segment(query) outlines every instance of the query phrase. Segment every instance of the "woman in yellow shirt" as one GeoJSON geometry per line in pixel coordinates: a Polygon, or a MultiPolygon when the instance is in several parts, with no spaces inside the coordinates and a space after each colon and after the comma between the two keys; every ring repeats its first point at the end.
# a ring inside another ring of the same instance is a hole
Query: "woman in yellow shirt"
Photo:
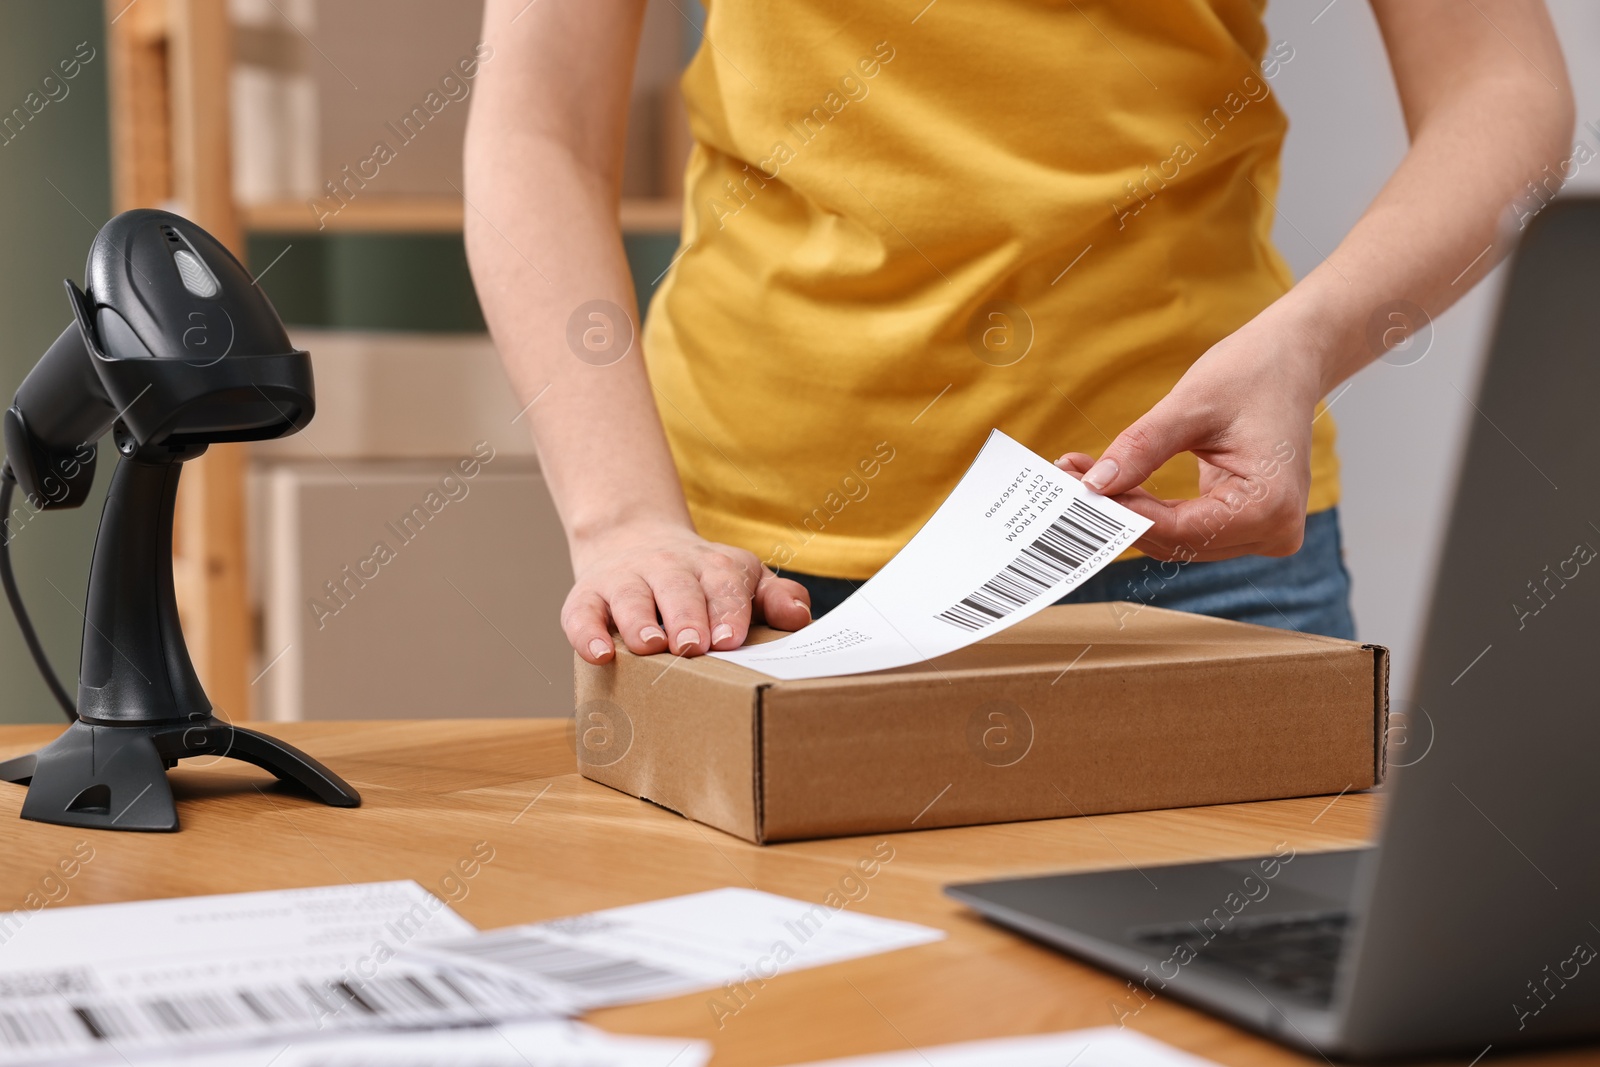
{"type": "Polygon", "coordinates": [[[486,318],[532,424],[545,474],[567,529],[576,579],[562,622],[576,650],[593,663],[611,658],[617,634],[632,651],[693,654],[740,645],[753,617],[792,630],[835,603],[898,551],[953,486],[994,426],[1155,521],[1134,558],[1113,563],[1072,598],[1130,600],[1351,637],[1347,582],[1338,545],[1334,426],[1319,399],[1486,273],[1505,244],[1495,233],[1529,182],[1563,157],[1574,119],[1563,59],[1540,0],[1373,0],[1413,141],[1403,163],[1339,248],[1297,285],[1270,241],[1285,120],[1271,83],[1295,55],[1294,42],[1268,40],[1259,0],[903,0],[710,0],[703,43],[682,81],[695,143],[686,175],[684,241],[641,332],[616,221],[624,122],[644,0],[488,1],[484,33],[496,52],[480,72],[466,150],[467,247],[486,318]]]}

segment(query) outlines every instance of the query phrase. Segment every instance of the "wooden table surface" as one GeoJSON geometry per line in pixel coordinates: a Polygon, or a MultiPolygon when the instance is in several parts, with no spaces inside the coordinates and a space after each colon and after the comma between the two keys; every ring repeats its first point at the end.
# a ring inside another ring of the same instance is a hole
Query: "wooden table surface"
{"type": "MultiPolygon", "coordinates": [[[[1379,800],[1370,794],[1317,798],[755,846],[577,776],[566,724],[560,721],[433,721],[291,724],[265,727],[321,759],[363,792],[362,808],[337,811],[274,789],[262,771],[229,761],[171,771],[184,829],[174,835],[85,831],[20,821],[23,788],[0,783],[0,908],[22,907],[60,860],[86,839],[94,851],[53,906],[409,878],[444,897],[456,864],[486,841],[494,856],[457,894],[456,910],[483,929],[727,886],[746,886],[818,903],[885,840],[894,850],[853,910],[936,926],[950,935],[940,943],[779,976],[719,1028],[707,993],[592,1013],[588,1021],[615,1032],[703,1037],[715,1044],[713,1067],[789,1064],[859,1053],[898,1051],[952,1042],[1107,1025],[1123,981],[989,926],[940,894],[942,884],[985,877],[1267,854],[1284,840],[1300,852],[1345,847],[1368,841],[1379,800]]],[[[1193,1053],[1235,1067],[1316,1062],[1167,999],[1157,999],[1127,1024],[1193,1053]]],[[[35,748],[59,732],[54,726],[0,727],[0,759],[35,748]]],[[[1600,1063],[1600,1049],[1573,1049],[1514,1058],[1548,1064],[1600,1063]]]]}

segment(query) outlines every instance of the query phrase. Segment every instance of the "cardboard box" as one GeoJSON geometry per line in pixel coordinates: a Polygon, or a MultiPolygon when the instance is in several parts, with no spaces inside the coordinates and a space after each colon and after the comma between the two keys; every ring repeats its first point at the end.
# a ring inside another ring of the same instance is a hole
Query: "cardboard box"
{"type": "Polygon", "coordinates": [[[1387,650],[1367,645],[1123,603],[1057,606],[973,646],[918,665],[865,675],[784,682],[717,659],[620,655],[604,667],[576,661],[577,753],[583,775],[755,843],[1324,794],[1370,787],[1382,779],[1387,706],[1387,650]]]}

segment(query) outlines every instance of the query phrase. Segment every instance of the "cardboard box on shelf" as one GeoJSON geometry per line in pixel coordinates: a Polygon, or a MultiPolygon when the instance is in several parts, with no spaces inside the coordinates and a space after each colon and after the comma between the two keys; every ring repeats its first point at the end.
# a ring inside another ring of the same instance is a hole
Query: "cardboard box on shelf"
{"type": "MultiPolygon", "coordinates": [[[[1326,794],[1369,788],[1381,780],[1387,708],[1388,651],[1375,646],[1124,603],[1057,606],[960,651],[917,665],[861,675],[783,682],[724,660],[619,654],[611,665],[576,664],[577,755],[584,776],[756,843],[1326,794]]],[[[753,641],[779,636],[757,629],[753,641]]]]}

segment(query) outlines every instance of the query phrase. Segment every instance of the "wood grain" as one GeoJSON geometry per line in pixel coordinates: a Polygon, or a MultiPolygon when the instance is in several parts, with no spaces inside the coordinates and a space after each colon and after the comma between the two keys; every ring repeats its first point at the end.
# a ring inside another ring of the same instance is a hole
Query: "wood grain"
{"type": "Polygon", "coordinates": [[[242,235],[233,196],[231,161],[231,108],[232,29],[225,0],[167,0],[169,47],[168,57],[171,100],[171,142],[173,157],[173,193],[186,216],[203,227],[238,256],[242,254],[242,235]]]}
{"type": "MultiPolygon", "coordinates": [[[[311,201],[277,200],[240,205],[243,229],[252,233],[458,233],[462,231],[465,207],[459,195],[394,195],[366,194],[352,199],[336,213],[320,218],[311,201]]],[[[626,198],[619,203],[619,224],[625,233],[678,234],[682,221],[682,200],[671,198],[626,198]]]]}
{"type": "MultiPolygon", "coordinates": [[[[749,886],[819,903],[882,840],[895,850],[854,909],[939,927],[950,934],[944,942],[779,977],[756,991],[719,1029],[707,993],[598,1012],[590,1020],[610,1031],[709,1038],[716,1046],[715,1067],[748,1067],[1108,1024],[1123,981],[987,925],[940,894],[945,883],[976,878],[1266,854],[1281,840],[1304,852],[1363,843],[1373,828],[1379,798],[1361,794],[759,846],[754,846],[577,776],[564,721],[455,721],[289,724],[266,728],[303,747],[358,786],[365,800],[360,810],[331,810],[275,789],[258,770],[226,762],[172,771],[184,827],[177,835],[94,833],[18,821],[23,789],[0,785],[0,829],[8,862],[0,866],[0,907],[21,907],[80,840],[96,850],[54,906],[410,877],[446,898],[456,883],[457,911],[482,928],[531,921],[724,886],[749,886]],[[470,882],[447,881],[480,840],[494,848],[494,858],[470,882]]],[[[1168,1000],[1156,1000],[1128,1022],[1143,1032],[1231,1067],[1317,1062],[1168,1000]]],[[[0,758],[25,751],[56,735],[54,727],[0,727],[0,758]]],[[[1578,1049],[1496,1061],[1597,1065],[1600,1051],[1578,1049]]]]}
{"type": "Polygon", "coordinates": [[[156,205],[172,196],[171,106],[168,81],[167,0],[148,0],[130,4],[128,0],[106,0],[107,37],[110,71],[108,90],[110,117],[113,212],[156,205]]]}

